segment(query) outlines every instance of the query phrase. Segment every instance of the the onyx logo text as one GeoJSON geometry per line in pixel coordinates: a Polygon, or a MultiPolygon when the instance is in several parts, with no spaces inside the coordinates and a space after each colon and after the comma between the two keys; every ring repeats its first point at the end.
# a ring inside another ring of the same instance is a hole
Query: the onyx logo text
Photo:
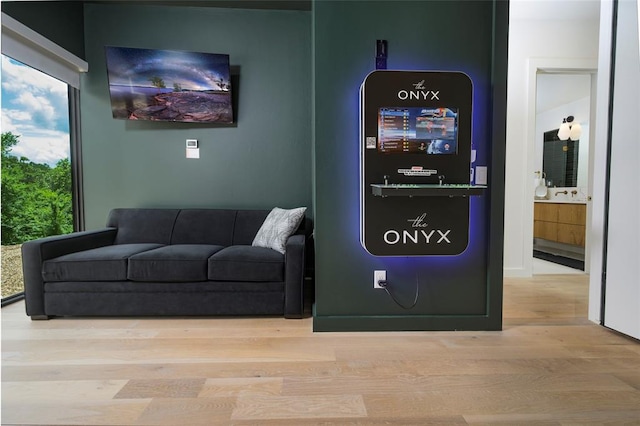
{"type": "Polygon", "coordinates": [[[425,80],[421,80],[420,82],[413,84],[414,90],[402,90],[398,91],[397,95],[399,99],[404,100],[440,100],[439,95],[440,91],[429,90],[425,88],[424,83],[425,80]]]}
{"type": "Polygon", "coordinates": [[[427,229],[429,225],[425,222],[426,216],[426,212],[414,218],[406,220],[411,223],[411,229],[399,231],[391,229],[386,231],[383,235],[384,242],[389,245],[405,244],[451,244],[449,237],[451,229],[446,230],[436,229],[427,229]]]}

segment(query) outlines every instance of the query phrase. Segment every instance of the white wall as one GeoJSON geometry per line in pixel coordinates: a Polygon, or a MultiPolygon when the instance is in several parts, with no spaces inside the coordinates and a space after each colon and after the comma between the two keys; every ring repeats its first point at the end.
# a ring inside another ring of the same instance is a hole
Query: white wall
{"type": "Polygon", "coordinates": [[[601,143],[592,143],[591,155],[592,170],[590,186],[592,193],[591,213],[590,256],[589,304],[588,317],[591,321],[600,322],[601,312],[603,259],[604,241],[605,213],[604,209],[606,188],[607,149],[609,104],[609,87],[611,47],[612,0],[601,1],[598,69],[596,94],[594,139],[601,143]]]}
{"type": "Polygon", "coordinates": [[[640,247],[640,188],[638,184],[638,168],[640,164],[640,84],[640,63],[637,0],[625,0],[618,3],[617,36],[615,58],[615,75],[614,84],[610,164],[609,209],[607,244],[605,313],[604,325],[631,336],[640,339],[640,247]]]}
{"type": "MultiPolygon", "coordinates": [[[[576,66],[580,69],[591,66],[596,67],[598,52],[598,21],[594,19],[586,20],[561,20],[552,18],[574,16],[569,13],[555,13],[544,19],[526,19],[521,7],[531,8],[535,2],[510,2],[509,64],[508,69],[506,172],[505,195],[505,223],[504,270],[505,276],[532,276],[533,206],[533,182],[535,167],[535,129],[531,123],[535,123],[535,68],[546,68],[561,69],[576,66]]],[[[544,4],[559,2],[538,2],[544,4]]]]}

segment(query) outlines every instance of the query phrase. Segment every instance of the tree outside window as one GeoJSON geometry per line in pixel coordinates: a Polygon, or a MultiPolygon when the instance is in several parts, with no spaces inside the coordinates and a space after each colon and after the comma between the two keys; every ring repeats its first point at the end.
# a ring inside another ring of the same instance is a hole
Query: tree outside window
{"type": "Polygon", "coordinates": [[[2,280],[2,299],[23,291],[21,272],[20,246],[26,240],[73,232],[71,169],[69,150],[69,113],[67,84],[3,55],[2,60],[2,92],[1,205],[2,280]]]}

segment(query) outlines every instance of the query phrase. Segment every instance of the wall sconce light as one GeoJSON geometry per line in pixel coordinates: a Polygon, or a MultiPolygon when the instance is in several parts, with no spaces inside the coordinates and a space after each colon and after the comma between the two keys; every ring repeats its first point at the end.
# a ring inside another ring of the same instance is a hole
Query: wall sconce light
{"type": "Polygon", "coordinates": [[[582,129],[580,124],[578,122],[574,122],[574,116],[569,116],[563,119],[563,122],[560,127],[557,135],[559,139],[564,141],[569,139],[573,141],[579,140],[582,133],[582,129]]]}

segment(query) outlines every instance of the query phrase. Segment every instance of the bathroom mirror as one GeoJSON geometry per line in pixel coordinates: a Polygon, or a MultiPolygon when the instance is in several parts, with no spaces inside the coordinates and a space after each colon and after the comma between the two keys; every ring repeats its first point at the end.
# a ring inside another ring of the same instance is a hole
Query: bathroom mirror
{"type": "Polygon", "coordinates": [[[578,187],[578,165],[580,141],[564,140],[560,140],[557,135],[559,129],[555,129],[544,133],[543,148],[543,165],[542,170],[545,172],[547,185],[558,187],[578,187]]]}

